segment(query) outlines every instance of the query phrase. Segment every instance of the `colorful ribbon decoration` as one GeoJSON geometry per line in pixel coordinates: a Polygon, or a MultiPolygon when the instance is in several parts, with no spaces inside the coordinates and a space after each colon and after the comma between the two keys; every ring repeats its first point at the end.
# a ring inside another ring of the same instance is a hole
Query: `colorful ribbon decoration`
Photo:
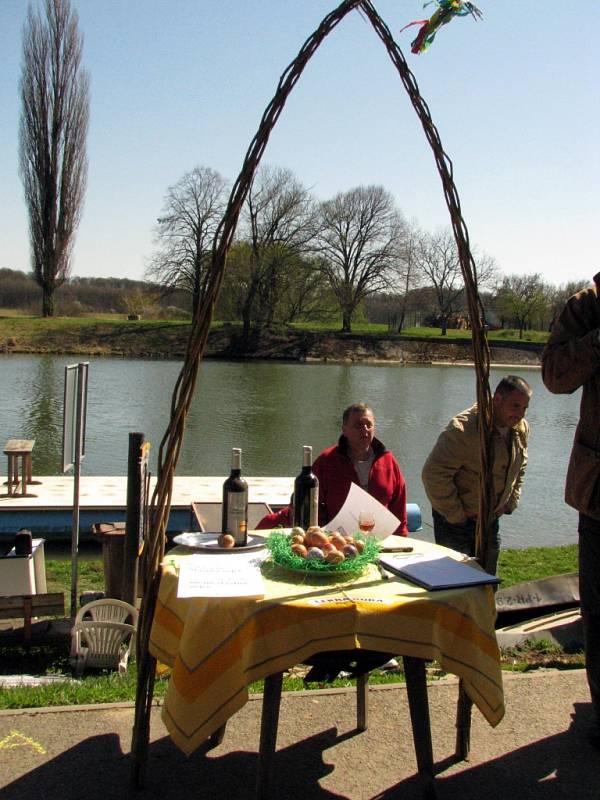
{"type": "MultiPolygon", "coordinates": [[[[411,52],[417,54],[426,51],[434,40],[436,34],[441,27],[451,21],[452,17],[470,15],[476,20],[482,18],[482,13],[473,3],[462,0],[435,0],[438,7],[434,14],[428,20],[416,20],[404,26],[400,32],[414,25],[421,25],[418,35],[411,44],[411,52]]],[[[430,5],[434,0],[429,0],[424,6],[430,5]]]]}

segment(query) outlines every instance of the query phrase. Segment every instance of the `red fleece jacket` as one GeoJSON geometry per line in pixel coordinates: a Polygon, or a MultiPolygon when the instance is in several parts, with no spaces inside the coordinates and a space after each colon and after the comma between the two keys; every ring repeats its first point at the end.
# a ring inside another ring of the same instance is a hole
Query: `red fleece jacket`
{"type": "MultiPolygon", "coordinates": [[[[339,442],[323,451],[313,464],[313,470],[319,481],[319,524],[324,525],[338,513],[347,496],[351,483],[359,484],[359,477],[349,456],[346,437],[341,436],[339,442]]],[[[371,466],[368,483],[368,492],[395,515],[401,522],[394,534],[408,536],[406,501],[406,484],[397,461],[391,452],[378,440],[374,439],[372,445],[374,453],[374,460],[371,466]]],[[[264,517],[257,525],[257,529],[265,529],[279,526],[288,527],[292,526],[292,508],[289,506],[279,511],[264,517]]]]}

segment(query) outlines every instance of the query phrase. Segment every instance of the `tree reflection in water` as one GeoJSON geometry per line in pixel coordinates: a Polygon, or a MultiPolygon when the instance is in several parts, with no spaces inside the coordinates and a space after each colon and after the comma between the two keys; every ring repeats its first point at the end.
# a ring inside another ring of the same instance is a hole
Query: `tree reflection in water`
{"type": "Polygon", "coordinates": [[[26,393],[28,400],[24,410],[24,436],[36,440],[32,458],[34,475],[57,475],[61,473],[63,399],[63,389],[64,375],[62,365],[56,364],[56,357],[49,356],[40,356],[31,372],[26,393]]]}

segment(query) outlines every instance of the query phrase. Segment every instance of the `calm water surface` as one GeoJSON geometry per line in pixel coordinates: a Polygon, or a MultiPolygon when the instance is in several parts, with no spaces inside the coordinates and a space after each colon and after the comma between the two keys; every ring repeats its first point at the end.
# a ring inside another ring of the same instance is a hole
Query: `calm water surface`
{"type": "MultiPolygon", "coordinates": [[[[409,501],[420,504],[425,524],[424,538],[430,538],[431,512],[420,479],[420,470],[441,429],[454,414],[472,404],[475,394],[474,371],[461,367],[216,362],[204,361],[201,368],[177,471],[181,475],[224,475],[228,473],[231,446],[242,446],[245,475],[295,475],[300,469],[302,444],[312,444],[316,454],[338,439],[341,411],[352,402],[364,401],[374,406],[378,435],[397,456],[407,481],[409,501]]],[[[82,467],[82,475],[125,475],[127,466],[128,432],[142,431],[153,444],[152,471],[156,472],[157,449],[169,420],[172,391],[182,362],[91,357],[90,362],[86,454],[82,467]]],[[[520,371],[535,389],[528,416],[532,429],[528,467],[521,505],[512,516],[502,518],[501,535],[505,547],[567,544],[576,542],[577,513],[563,503],[564,476],[578,415],[579,395],[552,396],[542,384],[540,370],[520,371]]],[[[32,356],[4,355],[0,357],[0,432],[3,444],[8,438],[35,438],[34,472],[40,475],[60,474],[64,366],[78,361],[74,356],[32,356]]],[[[508,370],[492,369],[492,388],[508,370]]]]}

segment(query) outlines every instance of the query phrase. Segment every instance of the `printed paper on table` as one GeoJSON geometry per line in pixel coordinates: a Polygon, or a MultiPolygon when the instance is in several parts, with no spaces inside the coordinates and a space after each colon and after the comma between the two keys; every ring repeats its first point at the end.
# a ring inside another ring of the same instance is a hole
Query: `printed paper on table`
{"type": "Polygon", "coordinates": [[[219,597],[264,597],[264,585],[259,565],[264,558],[263,554],[232,554],[191,555],[179,560],[179,576],[177,596],[181,598],[192,597],[214,598],[219,597]]]}

